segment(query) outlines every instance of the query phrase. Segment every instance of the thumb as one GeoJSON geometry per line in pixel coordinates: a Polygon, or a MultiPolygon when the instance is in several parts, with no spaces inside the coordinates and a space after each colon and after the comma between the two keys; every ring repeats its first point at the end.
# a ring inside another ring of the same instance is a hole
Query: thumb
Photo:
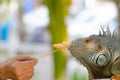
{"type": "Polygon", "coordinates": [[[33,60],[33,58],[29,56],[23,55],[19,56],[18,57],[17,55],[16,60],[21,61],[33,60]]]}
{"type": "Polygon", "coordinates": [[[35,66],[37,64],[38,60],[34,59],[32,60],[20,61],[21,65],[24,66],[29,67],[27,66],[31,67],[35,66]]]}

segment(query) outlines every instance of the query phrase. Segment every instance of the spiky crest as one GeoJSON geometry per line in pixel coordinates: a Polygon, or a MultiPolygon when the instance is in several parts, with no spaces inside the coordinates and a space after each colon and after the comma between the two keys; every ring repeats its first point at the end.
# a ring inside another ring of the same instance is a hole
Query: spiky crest
{"type": "Polygon", "coordinates": [[[108,25],[106,31],[105,28],[107,26],[101,26],[101,30],[99,30],[99,36],[109,37],[108,36],[110,37],[119,39],[118,32],[119,34],[118,28],[115,28],[113,32],[112,33],[110,29],[108,25]]]}

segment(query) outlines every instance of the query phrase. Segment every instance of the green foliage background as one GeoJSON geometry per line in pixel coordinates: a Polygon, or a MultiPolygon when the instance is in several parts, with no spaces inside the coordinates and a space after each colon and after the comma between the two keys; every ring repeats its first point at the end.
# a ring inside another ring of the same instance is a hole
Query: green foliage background
{"type": "MultiPolygon", "coordinates": [[[[45,4],[48,6],[50,19],[50,23],[48,28],[50,32],[52,39],[52,44],[58,43],[62,43],[63,41],[67,41],[68,37],[67,30],[65,22],[65,16],[68,14],[69,0],[45,0],[45,4]]],[[[62,52],[56,52],[54,55],[54,69],[55,67],[54,74],[54,79],[57,80],[66,80],[65,73],[66,75],[66,62],[67,58],[66,57],[66,53],[62,52]]]]}

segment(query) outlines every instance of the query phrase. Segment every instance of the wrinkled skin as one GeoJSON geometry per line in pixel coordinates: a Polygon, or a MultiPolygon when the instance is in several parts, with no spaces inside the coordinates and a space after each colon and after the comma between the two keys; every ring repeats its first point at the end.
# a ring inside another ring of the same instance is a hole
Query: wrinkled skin
{"type": "Polygon", "coordinates": [[[86,38],[80,38],[72,41],[70,47],[68,49],[72,55],[86,67],[88,71],[89,75],[89,80],[96,79],[106,78],[110,78],[115,75],[119,75],[120,73],[120,50],[119,41],[117,39],[107,36],[91,35],[93,36],[90,36],[86,38]]]}
{"type": "Polygon", "coordinates": [[[30,80],[32,77],[34,73],[34,67],[36,64],[37,63],[37,59],[33,58],[29,56],[18,56],[13,58],[12,58],[0,64],[0,77],[1,79],[0,80],[8,80],[6,79],[10,78],[14,80],[30,80]]]}

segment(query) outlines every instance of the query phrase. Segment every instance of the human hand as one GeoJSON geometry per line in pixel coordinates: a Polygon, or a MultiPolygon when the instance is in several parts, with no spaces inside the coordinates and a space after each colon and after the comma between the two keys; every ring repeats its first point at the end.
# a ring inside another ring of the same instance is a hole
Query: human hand
{"type": "Polygon", "coordinates": [[[29,56],[18,56],[13,58],[12,58],[2,63],[3,66],[4,64],[3,68],[4,72],[3,70],[4,75],[3,78],[4,79],[6,80],[8,78],[12,78],[14,80],[30,80],[32,77],[34,73],[34,66],[36,65],[37,61],[38,60],[29,56]]]}

